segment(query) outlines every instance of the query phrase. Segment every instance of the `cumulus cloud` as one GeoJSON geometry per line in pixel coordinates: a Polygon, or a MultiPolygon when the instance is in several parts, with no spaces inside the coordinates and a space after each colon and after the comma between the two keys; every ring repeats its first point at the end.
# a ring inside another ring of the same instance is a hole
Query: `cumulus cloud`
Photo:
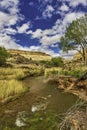
{"type": "Polygon", "coordinates": [[[19,12],[18,8],[19,0],[2,0],[0,3],[0,7],[8,10],[10,14],[15,14],[19,12]]]}
{"type": "Polygon", "coordinates": [[[69,2],[70,6],[75,7],[79,5],[79,4],[83,4],[81,5],[86,6],[87,4],[87,0],[62,0],[65,1],[69,2]]]}
{"type": "Polygon", "coordinates": [[[34,32],[30,32],[32,33],[32,38],[41,38],[43,36],[42,32],[44,32],[40,29],[38,29],[34,32]]]}
{"type": "Polygon", "coordinates": [[[67,52],[69,53],[63,52],[61,49],[59,53],[61,56],[62,57],[66,59],[70,59],[74,57],[73,56],[78,52],[75,50],[71,50],[67,52]]]}
{"type": "Polygon", "coordinates": [[[76,12],[72,12],[67,14],[66,15],[64,19],[64,22],[67,23],[71,23],[72,21],[77,19],[83,16],[85,14],[83,12],[79,12],[75,13],[76,12]]]}
{"type": "Polygon", "coordinates": [[[68,11],[69,9],[69,7],[64,3],[60,8],[61,11],[68,11]]]}
{"type": "Polygon", "coordinates": [[[7,27],[9,27],[16,24],[18,21],[23,20],[23,19],[22,15],[20,15],[18,6],[19,4],[19,0],[15,0],[14,2],[14,0],[10,0],[6,1],[7,0],[2,0],[0,3],[0,8],[4,10],[2,11],[0,11],[0,30],[5,29],[7,27]]]}
{"type": "Polygon", "coordinates": [[[3,33],[5,34],[9,34],[14,35],[17,33],[17,30],[10,27],[9,28],[3,29],[3,33]]]}
{"type": "Polygon", "coordinates": [[[36,38],[40,40],[38,41],[43,45],[50,46],[56,43],[60,42],[61,35],[62,36],[63,36],[66,30],[66,27],[74,20],[78,18],[79,18],[85,14],[81,12],[74,13],[76,12],[68,12],[63,19],[57,19],[57,20],[54,25],[51,29],[46,29],[44,30],[38,29],[35,31],[30,30],[28,33],[29,34],[33,35],[32,36],[32,38],[36,38]]]}
{"type": "Polygon", "coordinates": [[[27,49],[30,51],[41,52],[43,52],[50,55],[54,57],[60,56],[60,54],[56,53],[52,50],[50,49],[46,46],[42,46],[44,45],[40,46],[31,46],[27,49]]]}
{"type": "Polygon", "coordinates": [[[85,5],[83,6],[87,5],[87,0],[77,0],[79,1],[74,0],[70,2],[70,5],[75,7],[79,5],[80,4],[85,5]]]}
{"type": "Polygon", "coordinates": [[[30,26],[30,25],[29,21],[28,23],[24,23],[22,26],[18,27],[17,26],[18,33],[26,33],[30,26]]]}
{"type": "Polygon", "coordinates": [[[18,43],[17,45],[16,40],[5,34],[0,34],[0,46],[5,47],[7,49],[21,49],[22,48],[18,43]]]}
{"type": "MultiPolygon", "coordinates": [[[[24,23],[20,26],[19,27],[17,23],[24,19],[24,17],[20,14],[19,5],[19,1],[21,0],[1,0],[0,3],[0,9],[1,7],[0,14],[0,46],[3,46],[7,49],[17,49],[33,51],[40,51],[45,52],[51,55],[56,56],[62,55],[61,51],[60,54],[56,54],[53,50],[49,49],[49,46],[54,47],[58,47],[56,43],[60,42],[60,37],[63,36],[66,30],[66,28],[71,22],[77,18],[79,18],[85,14],[82,12],[74,12],[73,9],[74,8],[80,4],[81,4],[84,6],[86,6],[87,4],[87,0],[69,0],[62,0],[62,4],[61,7],[52,5],[52,2],[55,0],[47,0],[41,1],[43,0],[38,0],[42,8],[41,9],[42,9],[40,13],[42,13],[43,14],[39,17],[40,16],[35,17],[40,20],[40,19],[44,19],[46,20],[48,18],[52,18],[53,14],[57,14],[56,15],[60,14],[61,16],[60,20],[59,17],[54,24],[50,29],[46,29],[42,30],[43,29],[37,28],[35,31],[31,30],[30,29],[31,23],[29,22],[24,23]],[[18,42],[10,36],[13,35],[15,35],[17,33],[21,33],[19,34],[25,33],[23,34],[31,35],[31,37],[32,39],[37,38],[41,44],[41,46],[36,46],[24,47],[16,43],[18,42]],[[15,25],[15,28],[11,27],[14,25],[15,25]],[[69,3],[67,4],[66,5],[66,1],[69,3]]],[[[35,4],[29,1],[29,5],[32,6],[35,4]]],[[[75,51],[74,52],[69,52],[70,56],[71,54],[73,55],[75,51]]],[[[37,8],[39,9],[41,8],[37,8]]],[[[58,1],[59,3],[59,0],[58,1]]]]}
{"type": "Polygon", "coordinates": [[[5,34],[0,34],[0,46],[5,47],[7,49],[12,49],[23,50],[30,51],[39,52],[37,51],[42,52],[43,52],[48,54],[52,56],[58,56],[60,55],[54,52],[54,51],[50,49],[46,46],[45,45],[39,46],[29,46],[31,47],[22,46],[16,43],[17,41],[14,39],[13,39],[9,36],[5,34]]]}
{"type": "Polygon", "coordinates": [[[14,15],[10,15],[1,11],[0,12],[0,30],[4,29],[5,26],[9,26],[8,27],[12,25],[16,24],[17,20],[18,20],[18,16],[16,14],[14,15]]]}
{"type": "Polygon", "coordinates": [[[41,43],[49,46],[58,42],[61,36],[59,35],[56,35],[52,36],[46,36],[42,37],[42,39],[40,41],[41,43]]]}
{"type": "Polygon", "coordinates": [[[48,5],[44,11],[42,15],[44,19],[45,18],[51,18],[54,11],[54,8],[50,5],[48,5]]]}
{"type": "Polygon", "coordinates": [[[11,35],[15,35],[17,32],[17,30],[13,28],[12,27],[12,26],[17,24],[18,21],[23,20],[23,16],[21,15],[20,14],[18,6],[19,6],[19,0],[4,0],[0,1],[0,10],[1,8],[0,13],[0,46],[2,46],[6,48],[7,49],[22,49],[22,46],[16,43],[17,41],[11,37],[11,35]]]}

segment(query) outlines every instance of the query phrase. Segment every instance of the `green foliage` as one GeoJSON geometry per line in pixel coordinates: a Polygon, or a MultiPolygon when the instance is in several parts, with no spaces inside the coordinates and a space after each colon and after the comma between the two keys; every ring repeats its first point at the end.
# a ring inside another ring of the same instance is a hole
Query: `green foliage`
{"type": "Polygon", "coordinates": [[[47,68],[50,68],[52,66],[52,62],[47,60],[45,60],[47,61],[43,60],[39,62],[47,68]]]}
{"type": "Polygon", "coordinates": [[[47,72],[46,77],[54,76],[58,76],[59,72],[58,70],[53,70],[55,69],[52,70],[47,72]]]}
{"type": "Polygon", "coordinates": [[[63,58],[61,57],[55,57],[57,58],[53,58],[51,59],[52,65],[52,66],[57,67],[62,67],[63,65],[63,58]]]}
{"type": "Polygon", "coordinates": [[[69,71],[63,71],[60,73],[66,76],[71,76],[77,78],[78,78],[82,76],[84,72],[83,72],[80,70],[73,70],[69,71]]]}
{"type": "Polygon", "coordinates": [[[1,47],[0,48],[0,66],[4,65],[8,56],[8,54],[5,48],[1,47]]]}
{"type": "Polygon", "coordinates": [[[84,62],[86,63],[87,61],[87,38],[86,40],[87,34],[87,15],[83,16],[85,17],[81,17],[81,18],[76,20],[72,22],[66,30],[65,36],[61,37],[61,41],[60,48],[64,51],[68,52],[70,50],[76,50],[80,53],[82,57],[84,62]]]}
{"type": "Polygon", "coordinates": [[[39,62],[41,63],[46,67],[48,68],[53,67],[62,67],[63,65],[63,58],[61,57],[56,57],[54,58],[53,58],[49,61],[43,61],[39,62]]]}

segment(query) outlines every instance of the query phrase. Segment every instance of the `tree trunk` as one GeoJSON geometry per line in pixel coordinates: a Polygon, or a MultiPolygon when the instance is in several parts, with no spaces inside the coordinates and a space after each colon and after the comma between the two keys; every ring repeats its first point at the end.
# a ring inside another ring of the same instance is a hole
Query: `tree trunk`
{"type": "Polygon", "coordinates": [[[85,64],[87,67],[87,47],[85,50],[85,64]]]}
{"type": "Polygon", "coordinates": [[[82,55],[83,59],[83,61],[86,66],[87,64],[87,52],[86,48],[83,48],[82,53],[83,57],[82,55]]]}

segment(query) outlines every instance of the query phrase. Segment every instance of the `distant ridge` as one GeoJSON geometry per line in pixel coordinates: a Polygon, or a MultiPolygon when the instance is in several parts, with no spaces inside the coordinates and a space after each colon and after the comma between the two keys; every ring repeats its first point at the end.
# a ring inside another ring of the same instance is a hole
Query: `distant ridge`
{"type": "Polygon", "coordinates": [[[19,54],[23,54],[30,55],[28,54],[33,55],[37,55],[46,56],[50,56],[50,55],[43,52],[38,52],[30,51],[18,50],[12,49],[8,49],[7,51],[12,54],[16,54],[15,53],[19,54]]]}

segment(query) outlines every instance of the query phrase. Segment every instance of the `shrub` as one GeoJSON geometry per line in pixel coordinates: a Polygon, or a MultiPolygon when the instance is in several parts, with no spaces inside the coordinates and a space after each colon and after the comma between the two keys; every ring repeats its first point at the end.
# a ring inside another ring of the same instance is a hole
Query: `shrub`
{"type": "Polygon", "coordinates": [[[68,76],[76,77],[77,78],[81,77],[84,72],[85,71],[77,70],[73,70],[69,71],[62,71],[61,74],[68,76]]]}
{"type": "Polygon", "coordinates": [[[0,66],[4,65],[8,56],[8,54],[5,48],[1,47],[0,48],[0,66]]]}
{"type": "Polygon", "coordinates": [[[52,66],[52,62],[47,60],[45,60],[47,61],[43,60],[39,62],[46,67],[47,68],[53,67],[52,66]]]}
{"type": "Polygon", "coordinates": [[[63,67],[64,61],[63,63],[63,58],[61,57],[57,57],[53,58],[49,61],[43,61],[43,60],[39,62],[42,63],[45,67],[49,68],[52,67],[63,67]]]}
{"type": "Polygon", "coordinates": [[[57,67],[62,67],[63,65],[63,58],[61,57],[55,57],[57,58],[53,58],[51,59],[52,65],[52,66],[57,67]]]}

